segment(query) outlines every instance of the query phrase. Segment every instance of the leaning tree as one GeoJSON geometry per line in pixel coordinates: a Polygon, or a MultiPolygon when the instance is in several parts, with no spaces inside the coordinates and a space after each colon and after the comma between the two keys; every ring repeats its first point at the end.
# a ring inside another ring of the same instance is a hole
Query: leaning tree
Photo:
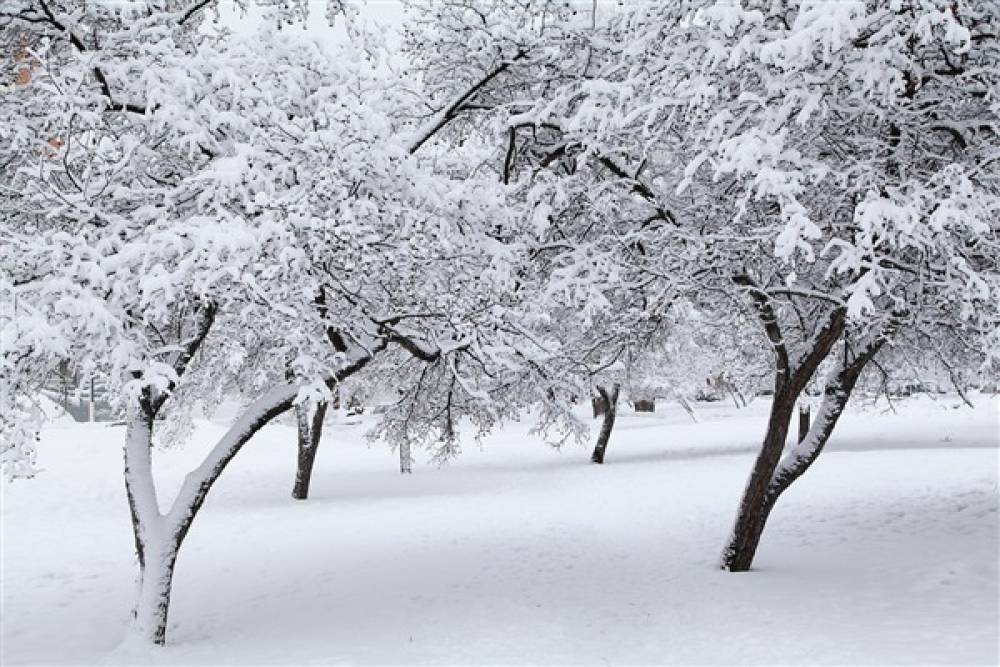
{"type": "Polygon", "coordinates": [[[745,491],[722,565],[732,571],[749,570],[768,515],[782,492],[805,472],[822,450],[861,375],[885,348],[915,340],[914,330],[937,342],[958,331],[976,349],[980,363],[997,349],[998,257],[998,109],[994,100],[1000,89],[1000,51],[997,40],[1000,12],[993,3],[916,0],[893,3],[716,2],[699,0],[634,10],[614,20],[607,32],[617,54],[595,81],[573,84],[536,109],[537,123],[555,118],[593,152],[619,157],[622,169],[670,209],[678,225],[663,231],[667,261],[719,317],[741,308],[754,315],[773,355],[774,398],[763,442],[745,491]],[[805,441],[785,452],[786,438],[795,404],[813,378],[823,387],[824,402],[805,441]]]}
{"type": "MultiPolygon", "coordinates": [[[[3,39],[22,48],[16,66],[24,69],[1,106],[5,164],[1,205],[5,293],[2,410],[4,470],[15,476],[31,476],[39,412],[33,398],[49,373],[69,357],[105,375],[126,418],[125,480],[140,567],[133,630],[150,643],[164,643],[174,565],[183,541],[214,483],[248,440],[273,418],[301,403],[320,404],[340,382],[361,372],[391,349],[432,367],[439,386],[455,388],[447,429],[472,399],[490,402],[475,384],[483,377],[499,383],[517,367],[524,347],[506,309],[520,261],[519,247],[487,233],[508,216],[501,197],[481,197],[479,182],[421,165],[413,154],[415,142],[438,131],[395,118],[403,90],[368,53],[345,45],[335,54],[268,29],[242,38],[204,22],[209,3],[161,3],[154,8],[92,4],[75,12],[71,3],[21,0],[0,10],[3,39]],[[153,480],[154,443],[180,436],[188,410],[218,400],[221,391],[244,381],[244,409],[199,465],[190,471],[169,508],[161,509],[153,480]]],[[[414,409],[437,409],[421,401],[414,409]]]]}

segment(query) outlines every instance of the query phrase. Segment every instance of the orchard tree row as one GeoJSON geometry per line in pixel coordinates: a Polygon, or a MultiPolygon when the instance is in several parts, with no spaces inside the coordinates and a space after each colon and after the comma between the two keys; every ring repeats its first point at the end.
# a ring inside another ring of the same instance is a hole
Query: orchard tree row
{"type": "Polygon", "coordinates": [[[2,343],[0,423],[4,469],[9,477],[33,476],[42,387],[67,364],[99,378],[127,422],[123,466],[140,570],[133,629],[150,642],[164,643],[173,570],[183,540],[216,480],[256,431],[287,411],[297,415],[299,468],[294,495],[305,499],[326,406],[339,388],[396,396],[371,435],[399,448],[405,472],[413,446],[428,448],[441,460],[457,455],[462,431],[475,437],[526,411],[556,444],[585,434],[572,403],[599,392],[611,408],[601,436],[606,447],[620,387],[660,387],[682,396],[714,377],[738,394],[752,394],[764,377],[773,389],[773,406],[721,563],[727,571],[748,571],[770,511],[782,493],[817,460],[858,383],[880,385],[921,372],[943,375],[960,390],[998,361],[1000,340],[1000,6],[990,0],[801,1],[797,0],[682,0],[618,5],[547,0],[427,0],[409,5],[399,41],[366,26],[363,12],[331,0],[326,17],[344,38],[317,45],[300,35],[309,2],[239,2],[236,15],[214,0],[6,0],[0,8],[0,240],[2,343]],[[152,468],[153,447],[179,444],[191,433],[191,418],[237,396],[244,409],[166,508],[159,505],[152,468]],[[802,442],[784,447],[795,407],[806,390],[821,392],[822,404],[802,442]]]}

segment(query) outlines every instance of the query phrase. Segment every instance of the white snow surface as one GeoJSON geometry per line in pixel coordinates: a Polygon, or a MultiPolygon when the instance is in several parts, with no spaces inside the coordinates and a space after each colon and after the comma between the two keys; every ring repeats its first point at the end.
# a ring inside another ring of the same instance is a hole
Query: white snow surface
{"type": "MultiPolygon", "coordinates": [[[[960,407],[955,397],[913,399],[889,413],[880,408],[850,408],[817,464],[780,499],[764,534],[754,571],[737,575],[718,570],[717,562],[766,421],[765,400],[739,411],[721,404],[701,405],[697,425],[678,407],[661,405],[653,415],[636,415],[623,405],[604,467],[589,464],[589,449],[571,446],[556,451],[528,433],[528,418],[488,438],[482,449],[467,441],[460,459],[442,468],[419,464],[413,476],[400,476],[394,453],[361,439],[367,418],[329,422],[320,448],[310,501],[289,498],[295,459],[294,429],[269,425],[241,451],[213,490],[179,554],[166,648],[122,644],[134,587],[134,552],[121,471],[122,427],[58,422],[42,435],[37,479],[2,485],[3,589],[2,664],[729,664],[768,663],[797,664],[998,663],[998,452],[1000,400],[975,394],[976,410],[960,407]]],[[[154,455],[163,507],[225,428],[203,421],[192,444],[154,455]]]]}

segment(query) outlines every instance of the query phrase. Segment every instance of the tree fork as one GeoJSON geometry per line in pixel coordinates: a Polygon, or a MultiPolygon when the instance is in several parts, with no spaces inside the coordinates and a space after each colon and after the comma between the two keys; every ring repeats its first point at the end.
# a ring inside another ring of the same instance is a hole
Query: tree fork
{"type": "MultiPolygon", "coordinates": [[[[125,448],[125,477],[137,551],[140,560],[136,604],[133,615],[133,630],[150,643],[161,645],[165,642],[172,581],[177,555],[190,528],[211,489],[234,457],[259,430],[279,415],[292,408],[299,391],[298,384],[288,383],[273,388],[251,404],[216,444],[202,462],[186,476],[169,512],[164,515],[159,510],[151,465],[152,433],[155,416],[166,398],[152,395],[151,389],[144,390],[130,419],[125,448]]],[[[387,343],[382,343],[323,380],[332,389],[371,362],[374,354],[384,349],[387,343]]],[[[211,322],[192,341],[176,365],[180,375],[203,340],[211,322]]],[[[205,315],[209,320],[213,313],[210,309],[205,315]]]]}
{"type": "Polygon", "coordinates": [[[768,493],[774,472],[779,463],[796,404],[805,387],[843,332],[846,319],[846,310],[841,307],[832,309],[814,336],[807,352],[796,366],[792,364],[770,296],[747,276],[735,276],[732,282],[746,289],[753,302],[775,355],[775,371],[774,396],[765,436],[742,497],[733,531],[722,555],[722,568],[734,572],[746,571],[750,569],[769,512],[768,493]]]}
{"type": "MultiPolygon", "coordinates": [[[[785,396],[779,408],[778,421],[784,420],[785,428],[781,435],[780,445],[776,445],[778,431],[773,433],[770,422],[764,446],[748,485],[732,537],[723,554],[723,568],[735,572],[750,570],[769,514],[782,493],[809,468],[823,450],[845,408],[860,375],[884,343],[887,334],[881,334],[850,361],[843,362],[837,372],[825,382],[823,402],[816,419],[803,439],[783,458],[772,465],[762,492],[759,485],[758,468],[765,449],[771,445],[780,456],[795,400],[785,396]]],[[[772,407],[772,421],[775,416],[775,407],[772,407]]],[[[778,406],[777,395],[774,406],[778,406]]]]}

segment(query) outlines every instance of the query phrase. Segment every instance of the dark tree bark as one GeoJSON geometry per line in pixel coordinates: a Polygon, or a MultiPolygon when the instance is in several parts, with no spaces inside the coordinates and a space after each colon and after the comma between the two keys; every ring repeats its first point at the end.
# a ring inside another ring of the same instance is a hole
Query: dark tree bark
{"type": "Polygon", "coordinates": [[[595,463],[603,464],[608,443],[615,423],[620,385],[614,384],[610,391],[603,387],[597,387],[601,399],[606,408],[601,428],[591,460],[595,463]]]}
{"type": "Polygon", "coordinates": [[[765,437],[743,496],[731,538],[723,553],[722,568],[734,572],[750,570],[767,519],[777,499],[791,483],[798,479],[819,455],[833,431],[861,373],[878,351],[891,331],[891,327],[873,338],[865,347],[852,353],[846,349],[838,371],[827,380],[824,389],[824,400],[818,416],[805,437],[785,458],[781,458],[796,402],[821,363],[845,330],[846,312],[840,307],[831,310],[796,366],[792,366],[768,295],[752,286],[750,292],[776,355],[776,367],[774,399],[765,437]]]}
{"type": "Polygon", "coordinates": [[[297,424],[297,444],[298,452],[296,473],[292,493],[294,499],[304,500],[308,498],[312,472],[323,429],[323,423],[327,409],[327,401],[321,401],[314,405],[309,402],[304,402],[297,404],[295,409],[297,424]]]}
{"type": "Polygon", "coordinates": [[[734,401],[735,407],[739,409],[747,407],[748,403],[747,399],[735,384],[729,382],[728,388],[734,401]]]}
{"type": "Polygon", "coordinates": [[[634,401],[634,411],[637,412],[651,413],[655,412],[655,400],[638,400],[634,401]]]}
{"type": "Polygon", "coordinates": [[[746,542],[738,546],[727,569],[731,571],[745,571],[750,569],[766,520],[781,494],[809,468],[823,450],[847,404],[857,380],[864,368],[880,347],[880,341],[848,364],[842,365],[840,369],[827,383],[824,389],[824,399],[817,418],[806,437],[776,465],[757,513],[758,521],[752,525],[753,533],[748,533],[746,542]]]}
{"type": "Polygon", "coordinates": [[[885,342],[885,335],[880,335],[849,359],[844,359],[837,371],[825,383],[823,400],[815,422],[811,426],[806,437],[782,459],[774,473],[768,492],[768,501],[772,505],[783,492],[810,467],[823,450],[847,404],[861,374],[885,342]]]}
{"type": "Polygon", "coordinates": [[[764,438],[741,501],[732,534],[722,556],[722,568],[734,572],[750,570],[770,508],[768,504],[768,489],[782,453],[797,400],[807,384],[844,329],[846,313],[842,307],[831,309],[811,340],[805,353],[794,367],[791,362],[772,302],[766,292],[758,288],[747,277],[739,277],[733,281],[748,289],[775,355],[775,380],[773,401],[764,438]]]}
{"type": "Polygon", "coordinates": [[[804,441],[808,434],[810,429],[811,413],[811,408],[807,405],[799,405],[799,416],[798,443],[804,441]]]}
{"type": "Polygon", "coordinates": [[[604,397],[600,395],[592,398],[593,419],[604,415],[607,411],[607,403],[604,397]]]}
{"type": "Polygon", "coordinates": [[[779,461],[797,398],[786,390],[775,394],[764,439],[741,502],[732,535],[723,555],[722,567],[733,572],[746,571],[750,569],[770,509],[766,504],[767,490],[773,472],[779,461]]]}

